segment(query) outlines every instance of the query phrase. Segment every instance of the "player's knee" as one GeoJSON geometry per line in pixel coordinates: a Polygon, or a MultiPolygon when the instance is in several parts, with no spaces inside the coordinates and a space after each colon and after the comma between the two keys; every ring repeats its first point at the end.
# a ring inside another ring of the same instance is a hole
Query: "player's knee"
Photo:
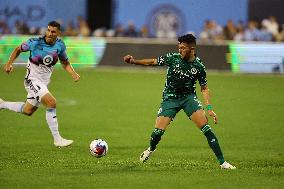
{"type": "Polygon", "coordinates": [[[48,108],[56,108],[56,101],[53,101],[49,103],[48,108]]]}
{"type": "Polygon", "coordinates": [[[46,103],[46,107],[49,108],[56,108],[56,99],[54,98],[49,99],[46,103]]]}
{"type": "Polygon", "coordinates": [[[28,110],[24,109],[22,113],[25,115],[30,116],[32,116],[34,112],[33,110],[28,110]]]}

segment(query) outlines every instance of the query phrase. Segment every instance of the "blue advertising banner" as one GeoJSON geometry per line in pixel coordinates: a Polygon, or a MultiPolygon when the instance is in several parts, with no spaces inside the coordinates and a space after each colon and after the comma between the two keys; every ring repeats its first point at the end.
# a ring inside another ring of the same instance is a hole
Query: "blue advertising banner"
{"type": "Polygon", "coordinates": [[[49,21],[54,20],[59,20],[65,24],[71,20],[75,22],[78,16],[86,17],[86,0],[71,0],[73,1],[67,0],[30,0],[26,1],[20,0],[0,0],[0,21],[5,21],[11,29],[17,20],[21,21],[25,21],[29,26],[38,27],[45,27],[49,21]]]}
{"type": "Polygon", "coordinates": [[[133,22],[138,29],[144,26],[148,27],[152,35],[156,35],[157,30],[167,30],[175,32],[180,35],[190,31],[199,34],[202,30],[204,24],[207,19],[215,20],[219,25],[225,25],[228,20],[231,19],[235,22],[241,21],[246,22],[248,15],[248,0],[198,0],[200,1],[192,0],[114,0],[114,19],[113,23],[114,25],[120,24],[126,27],[129,21],[133,22]]]}

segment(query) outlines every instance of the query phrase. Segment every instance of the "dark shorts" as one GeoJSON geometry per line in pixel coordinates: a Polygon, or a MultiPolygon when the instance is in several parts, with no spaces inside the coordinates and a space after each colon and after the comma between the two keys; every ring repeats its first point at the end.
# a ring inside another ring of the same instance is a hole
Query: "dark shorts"
{"type": "Polygon", "coordinates": [[[195,94],[191,94],[182,98],[176,99],[169,99],[163,100],[160,106],[160,108],[158,112],[158,116],[162,116],[167,117],[174,118],[178,112],[182,109],[184,110],[188,117],[190,117],[194,112],[203,108],[201,103],[195,94]]]}

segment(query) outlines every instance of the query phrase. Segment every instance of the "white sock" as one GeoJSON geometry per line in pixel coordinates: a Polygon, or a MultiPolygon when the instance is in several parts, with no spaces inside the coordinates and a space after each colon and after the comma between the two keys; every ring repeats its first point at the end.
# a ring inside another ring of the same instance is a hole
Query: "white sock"
{"type": "Polygon", "coordinates": [[[24,110],[23,109],[25,103],[23,102],[6,102],[6,101],[0,104],[0,109],[7,109],[15,112],[20,113],[24,110]]]}
{"type": "Polygon", "coordinates": [[[56,108],[47,108],[46,111],[46,120],[47,122],[54,139],[54,141],[57,141],[61,139],[61,137],[59,133],[58,127],[58,123],[56,115],[56,108]]]}

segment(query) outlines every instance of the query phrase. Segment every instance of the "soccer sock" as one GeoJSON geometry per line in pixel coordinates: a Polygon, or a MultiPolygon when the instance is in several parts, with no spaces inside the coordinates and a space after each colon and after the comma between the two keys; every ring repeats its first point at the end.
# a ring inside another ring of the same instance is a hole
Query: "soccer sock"
{"type": "Polygon", "coordinates": [[[205,125],[201,128],[201,130],[206,137],[209,145],[211,149],[212,149],[216,156],[220,164],[224,163],[225,162],[222,151],[218,142],[218,140],[214,133],[212,131],[211,127],[207,124],[205,125]]]}
{"type": "Polygon", "coordinates": [[[23,108],[25,103],[21,102],[4,102],[0,104],[0,109],[6,109],[19,113],[23,112],[23,108]]]}
{"type": "Polygon", "coordinates": [[[151,135],[150,144],[150,150],[153,151],[155,150],[157,145],[161,139],[161,137],[164,133],[166,131],[158,128],[155,128],[151,135]]]}
{"type": "Polygon", "coordinates": [[[58,123],[56,113],[56,109],[54,108],[47,108],[46,111],[46,120],[50,129],[51,132],[53,136],[55,141],[59,140],[61,137],[59,133],[58,127],[58,123]]]}

